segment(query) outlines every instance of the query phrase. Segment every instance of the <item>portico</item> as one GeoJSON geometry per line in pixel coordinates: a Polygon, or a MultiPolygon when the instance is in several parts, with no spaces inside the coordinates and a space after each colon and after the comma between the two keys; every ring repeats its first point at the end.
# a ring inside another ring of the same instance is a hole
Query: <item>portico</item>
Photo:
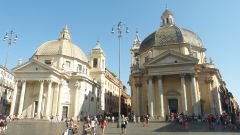
{"type": "Polygon", "coordinates": [[[62,106],[55,106],[54,108],[54,99],[53,95],[56,94],[59,88],[55,87],[60,83],[49,80],[18,80],[15,87],[12,103],[10,114],[11,116],[14,115],[20,117],[26,117],[30,118],[34,117],[39,119],[43,117],[49,118],[50,115],[57,115],[53,113],[58,111],[55,110],[57,110],[62,106]],[[15,104],[19,103],[17,108],[15,104]],[[25,116],[22,115],[25,114],[25,116]],[[18,96],[19,98],[16,97],[18,96]]]}

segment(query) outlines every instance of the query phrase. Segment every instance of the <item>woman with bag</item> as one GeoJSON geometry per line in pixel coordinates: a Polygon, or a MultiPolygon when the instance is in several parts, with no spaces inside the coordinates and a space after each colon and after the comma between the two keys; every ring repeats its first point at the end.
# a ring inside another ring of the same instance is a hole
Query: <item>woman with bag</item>
{"type": "Polygon", "coordinates": [[[83,135],[90,135],[91,131],[91,125],[90,121],[86,116],[85,118],[84,121],[85,119],[83,126],[83,135]]]}
{"type": "Polygon", "coordinates": [[[78,133],[78,126],[74,123],[73,119],[68,120],[70,119],[68,117],[65,122],[66,122],[66,127],[68,128],[64,131],[63,135],[73,135],[77,133],[78,133]]]}

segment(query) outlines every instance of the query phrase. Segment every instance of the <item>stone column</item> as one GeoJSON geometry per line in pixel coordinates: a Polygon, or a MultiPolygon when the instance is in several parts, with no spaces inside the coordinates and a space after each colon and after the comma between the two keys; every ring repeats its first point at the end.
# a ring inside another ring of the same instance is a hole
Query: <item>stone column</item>
{"type": "Polygon", "coordinates": [[[24,100],[25,93],[26,87],[26,80],[22,80],[22,87],[21,92],[19,105],[18,112],[18,117],[22,115],[24,100]]]}
{"type": "Polygon", "coordinates": [[[218,109],[218,114],[221,115],[222,113],[222,108],[220,96],[219,92],[219,88],[220,90],[219,85],[216,90],[217,101],[218,109]]]}
{"type": "Polygon", "coordinates": [[[192,88],[192,99],[193,113],[196,115],[198,115],[198,111],[197,100],[197,94],[196,90],[197,90],[196,86],[196,82],[195,75],[193,74],[191,74],[192,88]]]}
{"type": "Polygon", "coordinates": [[[153,113],[154,107],[153,109],[154,105],[153,98],[154,98],[153,89],[153,77],[149,77],[149,86],[148,101],[148,113],[149,113],[151,118],[155,117],[154,116],[154,111],[153,113]]]}
{"type": "Polygon", "coordinates": [[[75,101],[74,105],[75,103],[74,108],[74,117],[77,119],[80,109],[78,106],[78,101],[79,93],[80,83],[77,81],[75,84],[75,100],[73,101],[75,101]]]}
{"type": "Polygon", "coordinates": [[[159,113],[160,111],[160,117],[165,118],[164,102],[163,90],[162,77],[163,76],[158,76],[158,85],[159,93],[160,105],[159,109],[160,109],[159,113]]]}
{"type": "Polygon", "coordinates": [[[140,104],[140,99],[141,101],[140,97],[140,93],[141,95],[140,90],[140,84],[138,81],[135,85],[136,89],[136,115],[140,116],[141,115],[140,110],[141,105],[140,104]]]}
{"type": "Polygon", "coordinates": [[[52,95],[52,82],[50,79],[48,82],[48,87],[47,100],[46,112],[46,116],[49,120],[50,112],[50,106],[52,102],[51,98],[53,98],[52,95]]]}
{"type": "Polygon", "coordinates": [[[44,80],[40,80],[39,83],[40,81],[40,87],[39,94],[38,105],[37,112],[37,116],[40,120],[42,113],[41,115],[42,111],[41,113],[42,105],[43,92],[43,88],[44,80]]]}
{"type": "Polygon", "coordinates": [[[182,106],[183,110],[182,108],[184,114],[187,114],[188,113],[187,100],[186,90],[185,77],[186,74],[182,73],[181,75],[180,73],[181,78],[181,82],[182,94],[181,92],[182,98],[182,106]]]}
{"type": "Polygon", "coordinates": [[[57,114],[59,118],[63,117],[61,116],[62,112],[62,85],[64,84],[60,83],[62,84],[58,84],[58,90],[59,88],[58,92],[59,90],[58,95],[58,105],[57,103],[58,109],[57,114]]]}
{"type": "Polygon", "coordinates": [[[201,100],[200,102],[201,97],[200,88],[199,90],[199,85],[198,81],[196,81],[197,95],[197,104],[198,110],[198,114],[201,114],[202,116],[201,104],[201,100]]]}
{"type": "Polygon", "coordinates": [[[17,94],[18,88],[18,81],[15,81],[15,85],[13,93],[13,96],[11,104],[10,112],[10,116],[13,116],[14,114],[15,107],[17,94]]]}
{"type": "MultiPolygon", "coordinates": [[[[96,108],[95,112],[96,116],[99,112],[99,108],[98,105],[99,107],[99,102],[97,101],[98,95],[98,87],[96,85],[94,89],[95,89],[95,101],[94,99],[95,105],[95,110],[96,108]]],[[[79,110],[80,112],[80,107],[79,110]]]]}

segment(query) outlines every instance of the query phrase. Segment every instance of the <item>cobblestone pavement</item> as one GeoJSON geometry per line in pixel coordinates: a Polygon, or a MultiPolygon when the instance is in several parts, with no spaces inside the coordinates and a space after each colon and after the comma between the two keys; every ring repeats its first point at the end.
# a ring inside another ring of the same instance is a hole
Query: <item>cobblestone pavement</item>
{"type": "MultiPolygon", "coordinates": [[[[130,123],[127,126],[127,134],[130,135],[177,135],[175,134],[182,135],[217,135],[215,134],[222,135],[235,135],[240,134],[240,130],[237,130],[237,129],[233,131],[229,129],[224,129],[220,126],[217,126],[215,130],[209,130],[207,126],[207,124],[191,124],[189,128],[190,129],[184,129],[181,125],[162,122],[153,122],[148,125],[144,127],[140,124],[136,124],[130,123]]],[[[15,121],[8,124],[8,128],[4,133],[0,134],[1,135],[61,135],[65,128],[65,123],[53,123],[46,121],[21,120],[17,121],[15,121]]],[[[106,129],[105,135],[116,135],[121,134],[121,129],[115,127],[118,125],[115,123],[109,123],[106,129]]],[[[80,132],[76,135],[81,135],[82,127],[82,123],[81,121],[80,128],[80,132]]],[[[100,128],[98,128],[97,131],[97,135],[100,135],[100,128]]]]}

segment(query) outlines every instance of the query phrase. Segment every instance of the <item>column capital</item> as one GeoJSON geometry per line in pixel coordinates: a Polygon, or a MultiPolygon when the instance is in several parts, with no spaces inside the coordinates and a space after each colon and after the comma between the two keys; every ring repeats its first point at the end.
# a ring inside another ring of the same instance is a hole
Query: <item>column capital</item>
{"type": "Polygon", "coordinates": [[[158,79],[162,79],[163,77],[163,75],[158,75],[157,77],[158,79]]]}
{"type": "Polygon", "coordinates": [[[27,81],[25,80],[19,80],[23,83],[27,81]]]}
{"type": "Polygon", "coordinates": [[[51,80],[47,80],[48,83],[53,83],[53,81],[51,80]]]}
{"type": "Polygon", "coordinates": [[[142,85],[142,83],[140,82],[136,82],[135,85],[135,87],[141,87],[142,85]]]}
{"type": "Polygon", "coordinates": [[[188,74],[192,77],[197,77],[197,74],[195,73],[190,73],[188,74]]]}
{"type": "Polygon", "coordinates": [[[75,88],[77,89],[81,87],[80,82],[78,81],[76,81],[74,85],[75,88]]]}
{"type": "Polygon", "coordinates": [[[205,83],[212,83],[213,81],[212,77],[207,77],[205,81],[205,83]]]}
{"type": "Polygon", "coordinates": [[[154,76],[148,76],[148,80],[153,80],[154,76]]]}
{"type": "Polygon", "coordinates": [[[43,83],[45,81],[43,80],[37,80],[41,83],[43,83]]]}
{"type": "Polygon", "coordinates": [[[180,73],[180,77],[183,78],[186,76],[186,73],[180,73]]]}

